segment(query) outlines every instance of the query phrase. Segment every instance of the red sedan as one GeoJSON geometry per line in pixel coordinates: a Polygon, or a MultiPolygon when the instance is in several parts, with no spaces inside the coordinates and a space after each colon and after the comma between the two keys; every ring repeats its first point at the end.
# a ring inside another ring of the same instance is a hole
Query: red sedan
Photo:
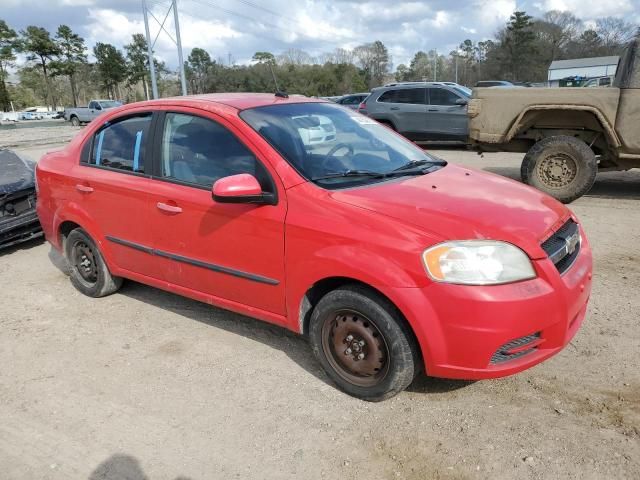
{"type": "Polygon", "coordinates": [[[452,165],[431,156],[382,125],[340,106],[301,97],[283,98],[267,94],[220,94],[137,103],[111,110],[92,122],[62,151],[45,155],[37,166],[38,214],[48,240],[68,258],[73,286],[88,296],[99,297],[115,292],[126,278],[267,321],[308,336],[313,350],[329,377],[346,393],[368,400],[383,400],[405,389],[422,369],[430,376],[467,379],[500,377],[522,371],[561,351],[583,322],[591,287],[592,256],[580,223],[565,206],[538,191],[505,178],[452,165]]]}

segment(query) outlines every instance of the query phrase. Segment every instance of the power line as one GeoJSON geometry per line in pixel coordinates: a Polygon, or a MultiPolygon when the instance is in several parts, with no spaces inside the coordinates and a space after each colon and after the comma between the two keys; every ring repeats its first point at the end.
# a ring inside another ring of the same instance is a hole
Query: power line
{"type": "MultiPolygon", "coordinates": [[[[298,21],[291,18],[283,15],[280,13],[257,4],[247,0],[235,0],[246,5],[265,12],[270,14],[276,17],[297,25],[301,26],[298,21]]],[[[316,29],[317,28],[333,35],[336,32],[332,32],[323,27],[316,25],[316,29]]]]}
{"type": "MultiPolygon", "coordinates": [[[[271,27],[275,29],[281,29],[281,26],[275,24],[261,19],[259,20],[255,18],[245,14],[232,10],[222,7],[210,1],[202,0],[191,0],[189,1],[194,2],[210,8],[216,9],[224,12],[250,21],[254,23],[261,24],[271,27]]],[[[300,36],[310,38],[316,38],[308,34],[297,30],[290,29],[290,31],[300,36]]],[[[303,28],[305,27],[296,22],[290,19],[290,21],[303,28]]]]}

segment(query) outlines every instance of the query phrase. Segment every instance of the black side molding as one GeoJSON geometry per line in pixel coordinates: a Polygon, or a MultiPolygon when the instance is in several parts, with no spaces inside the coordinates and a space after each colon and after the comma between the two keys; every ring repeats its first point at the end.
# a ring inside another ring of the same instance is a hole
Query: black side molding
{"type": "Polygon", "coordinates": [[[210,263],[187,257],[155,249],[136,243],[111,236],[106,236],[106,239],[111,242],[137,250],[151,255],[155,255],[183,263],[207,269],[213,271],[230,275],[249,280],[270,285],[278,285],[280,281],[256,274],[250,273],[215,264],[210,263]]]}

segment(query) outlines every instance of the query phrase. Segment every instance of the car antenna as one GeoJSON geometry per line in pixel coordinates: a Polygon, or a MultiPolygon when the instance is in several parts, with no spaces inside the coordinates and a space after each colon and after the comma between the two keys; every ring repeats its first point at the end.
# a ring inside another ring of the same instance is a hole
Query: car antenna
{"type": "Polygon", "coordinates": [[[279,87],[278,86],[276,77],[274,71],[272,67],[272,63],[270,62],[269,61],[269,65],[275,86],[276,91],[275,92],[275,96],[281,98],[287,98],[289,97],[287,93],[283,91],[280,91],[279,87]]]}

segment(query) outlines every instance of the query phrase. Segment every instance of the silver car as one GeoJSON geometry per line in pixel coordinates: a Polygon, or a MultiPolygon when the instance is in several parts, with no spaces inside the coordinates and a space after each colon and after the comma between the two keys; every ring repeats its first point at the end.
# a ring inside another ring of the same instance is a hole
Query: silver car
{"type": "Polygon", "coordinates": [[[349,94],[345,95],[336,101],[336,103],[340,104],[350,109],[357,110],[359,106],[369,95],[369,93],[358,93],[356,94],[349,94]]]}
{"type": "Polygon", "coordinates": [[[471,90],[463,86],[450,82],[405,82],[389,84],[372,90],[371,94],[359,108],[359,112],[388,125],[409,139],[416,141],[457,141],[466,142],[468,134],[467,105],[471,95],[471,90]]]}

